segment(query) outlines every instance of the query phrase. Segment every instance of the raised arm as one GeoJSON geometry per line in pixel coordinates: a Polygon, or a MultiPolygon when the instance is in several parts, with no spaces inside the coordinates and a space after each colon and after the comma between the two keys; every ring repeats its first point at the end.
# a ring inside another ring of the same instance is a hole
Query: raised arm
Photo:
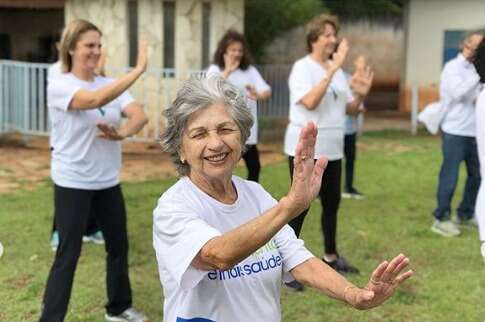
{"type": "Polygon", "coordinates": [[[101,131],[98,137],[100,137],[112,140],[121,140],[137,133],[148,123],[148,119],[143,110],[143,108],[139,103],[134,102],[131,103],[123,109],[123,116],[127,118],[126,123],[119,129],[117,129],[111,125],[106,123],[98,123],[97,126],[101,131]]]}
{"type": "Polygon", "coordinates": [[[322,175],[327,163],[327,159],[322,157],[314,164],[314,146],[316,141],[317,129],[313,123],[309,123],[302,129],[294,160],[295,164],[294,169],[293,182],[287,195],[280,200],[277,205],[251,221],[220,236],[212,238],[201,249],[192,262],[193,266],[199,269],[206,270],[216,269],[225,270],[240,262],[269,241],[282,227],[308,207],[311,202],[316,196],[320,188],[322,175]]]}
{"type": "Polygon", "coordinates": [[[414,274],[412,270],[403,272],[405,268],[409,265],[409,259],[405,256],[401,254],[390,261],[384,261],[374,270],[368,283],[364,288],[360,288],[349,282],[341,275],[327,265],[321,260],[316,258],[312,258],[302,263],[291,270],[291,274],[300,282],[316,289],[331,297],[345,302],[358,309],[369,309],[380,305],[392,296],[399,285],[414,274]]]}
{"type": "Polygon", "coordinates": [[[252,83],[245,86],[249,98],[256,101],[260,101],[268,99],[272,94],[270,86],[266,82],[263,78],[259,72],[254,66],[250,66],[249,71],[250,76],[252,83]]]}
{"type": "Polygon", "coordinates": [[[146,41],[141,41],[139,45],[139,49],[136,67],[115,81],[94,91],[82,89],[76,92],[69,105],[69,109],[79,110],[94,109],[105,105],[115,99],[130,87],[146,70],[148,59],[147,50],[148,50],[146,41]]]}
{"type": "Polygon", "coordinates": [[[327,70],[327,74],[320,80],[318,84],[314,86],[311,90],[300,99],[299,103],[309,110],[314,110],[319,104],[321,100],[322,100],[335,73],[342,65],[347,55],[349,48],[347,40],[343,39],[340,44],[337,50],[333,56],[333,62],[327,70]]]}

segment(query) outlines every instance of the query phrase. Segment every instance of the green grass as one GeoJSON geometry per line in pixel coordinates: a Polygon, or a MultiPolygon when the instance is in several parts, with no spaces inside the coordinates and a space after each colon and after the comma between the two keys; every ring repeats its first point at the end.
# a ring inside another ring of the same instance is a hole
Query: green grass
{"type": "MultiPolygon", "coordinates": [[[[297,294],[282,290],[283,320],[303,322],[336,321],[484,321],[485,307],[482,297],[485,293],[485,268],[479,253],[477,230],[467,230],[458,238],[442,238],[430,232],[431,212],[435,205],[435,191],[440,162],[440,140],[424,135],[413,137],[404,132],[386,131],[367,134],[359,139],[359,150],[356,172],[356,186],[367,195],[364,201],[343,200],[339,214],[338,241],[339,251],[360,268],[363,275],[349,278],[359,285],[364,285],[373,269],[380,261],[404,251],[411,259],[416,275],[404,284],[390,301],[381,307],[370,311],[356,311],[339,302],[330,299],[312,290],[297,294]]],[[[48,242],[52,218],[52,190],[47,179],[45,184],[35,192],[20,191],[8,194],[0,194],[0,239],[5,247],[5,254],[0,260],[0,321],[37,321],[47,274],[53,259],[48,242]]],[[[160,194],[176,180],[172,179],[139,183],[127,183],[123,185],[129,215],[130,267],[135,306],[147,313],[153,321],[160,321],[162,316],[162,296],[152,244],[152,211],[160,194]]],[[[104,248],[90,244],[84,246],[77,270],[67,321],[102,321],[105,299],[104,248]]],[[[283,196],[288,187],[289,178],[286,162],[263,168],[261,183],[277,198],[283,196]]],[[[306,220],[302,235],[308,248],[318,256],[322,255],[322,241],[319,222],[320,205],[315,201],[306,220]]],[[[455,207],[459,201],[463,188],[464,168],[454,202],[455,207]]],[[[243,169],[238,169],[237,174],[244,174],[243,169]]]]}

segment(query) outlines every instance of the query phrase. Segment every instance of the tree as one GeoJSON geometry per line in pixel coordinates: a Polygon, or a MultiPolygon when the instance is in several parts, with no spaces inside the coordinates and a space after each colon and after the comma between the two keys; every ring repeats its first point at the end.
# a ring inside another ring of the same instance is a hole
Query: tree
{"type": "Polygon", "coordinates": [[[321,0],[246,0],[245,5],[245,34],[247,38],[250,49],[257,61],[261,58],[265,46],[276,37],[285,31],[290,29],[295,26],[304,24],[312,17],[327,10],[321,0]]]}
{"type": "Polygon", "coordinates": [[[320,0],[329,10],[329,11],[343,19],[359,19],[363,18],[380,19],[390,19],[402,16],[401,15],[404,0],[320,0]]]}

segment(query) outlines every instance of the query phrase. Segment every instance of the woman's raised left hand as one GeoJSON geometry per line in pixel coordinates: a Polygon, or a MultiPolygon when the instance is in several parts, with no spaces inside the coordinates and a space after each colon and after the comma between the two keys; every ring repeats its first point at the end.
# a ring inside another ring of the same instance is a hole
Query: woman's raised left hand
{"type": "Polygon", "coordinates": [[[139,70],[142,73],[146,71],[148,63],[148,42],[144,39],[143,38],[139,41],[138,48],[138,54],[135,69],[139,70]]]}
{"type": "Polygon", "coordinates": [[[402,272],[409,264],[409,259],[402,253],[389,262],[387,261],[382,262],[373,272],[369,281],[366,286],[362,289],[355,287],[350,288],[344,295],[346,301],[354,307],[363,310],[379,306],[393,295],[395,291],[400,285],[400,284],[413,275],[414,271],[412,270],[408,270],[402,274],[402,272]]]}
{"type": "Polygon", "coordinates": [[[350,87],[352,91],[359,95],[363,97],[367,96],[368,92],[369,92],[373,82],[374,73],[368,65],[363,68],[359,68],[352,76],[349,82],[350,87]]]}

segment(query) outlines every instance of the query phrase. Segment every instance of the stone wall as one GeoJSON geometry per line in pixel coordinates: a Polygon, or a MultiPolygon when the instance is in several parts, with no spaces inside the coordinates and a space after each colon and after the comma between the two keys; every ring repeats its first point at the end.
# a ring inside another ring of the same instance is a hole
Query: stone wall
{"type": "MultiPolygon", "coordinates": [[[[369,63],[375,71],[375,81],[382,83],[399,83],[402,54],[403,38],[403,31],[401,27],[397,28],[391,24],[372,23],[367,21],[354,22],[342,23],[339,32],[339,38],[344,37],[348,39],[350,47],[349,54],[344,65],[344,69],[352,71],[354,68],[353,63],[358,55],[364,55],[369,63]]],[[[290,64],[307,54],[306,49],[306,42],[303,26],[299,26],[285,33],[281,36],[277,38],[265,49],[263,63],[282,64],[290,64]]]]}
{"type": "Polygon", "coordinates": [[[103,47],[106,51],[107,55],[107,67],[123,67],[127,65],[128,49],[127,17],[126,2],[117,0],[100,0],[96,1],[90,0],[72,0],[65,3],[65,21],[67,23],[75,19],[85,19],[93,23],[99,27],[103,33],[103,47]]]}
{"type": "MultiPolygon", "coordinates": [[[[65,9],[65,22],[81,18],[91,21],[103,31],[103,45],[108,55],[107,68],[120,68],[128,65],[129,43],[127,0],[71,0],[66,2],[65,9]]],[[[202,34],[201,30],[202,20],[202,6],[203,0],[175,0],[176,15],[175,36],[175,68],[181,71],[201,69],[206,66],[201,66],[202,34]]],[[[163,60],[163,27],[162,0],[138,0],[138,26],[139,36],[144,38],[148,41],[150,48],[150,67],[161,68],[163,60]]],[[[218,41],[227,29],[232,28],[242,31],[244,24],[244,0],[214,0],[210,2],[212,6],[210,49],[211,53],[215,50],[218,41]]]]}
{"type": "MultiPolygon", "coordinates": [[[[374,83],[371,91],[366,100],[367,108],[371,110],[397,110],[399,103],[399,85],[402,62],[403,42],[404,35],[402,27],[391,22],[373,22],[364,20],[358,21],[341,22],[339,38],[348,38],[350,50],[343,67],[347,71],[352,72],[354,68],[354,62],[359,55],[363,55],[375,72],[374,83]]],[[[306,40],[303,26],[298,26],[278,37],[265,49],[263,63],[287,65],[306,55],[306,40]]]]}
{"type": "MultiPolygon", "coordinates": [[[[138,0],[138,29],[139,37],[145,38],[149,44],[149,69],[145,74],[130,90],[137,100],[143,104],[150,121],[145,130],[149,136],[155,137],[164,124],[161,113],[166,106],[174,99],[177,87],[183,79],[187,78],[191,70],[201,70],[207,66],[202,66],[202,6],[203,0],[175,0],[175,68],[177,72],[176,77],[165,77],[161,70],[163,66],[163,0],[138,0]]],[[[107,69],[109,76],[118,77],[129,62],[128,13],[126,0],[71,0],[66,2],[65,13],[66,22],[79,18],[86,19],[96,24],[103,32],[103,46],[107,52],[107,69]]],[[[214,52],[220,38],[229,27],[242,31],[244,24],[244,0],[211,0],[210,53],[214,52]]]]}

